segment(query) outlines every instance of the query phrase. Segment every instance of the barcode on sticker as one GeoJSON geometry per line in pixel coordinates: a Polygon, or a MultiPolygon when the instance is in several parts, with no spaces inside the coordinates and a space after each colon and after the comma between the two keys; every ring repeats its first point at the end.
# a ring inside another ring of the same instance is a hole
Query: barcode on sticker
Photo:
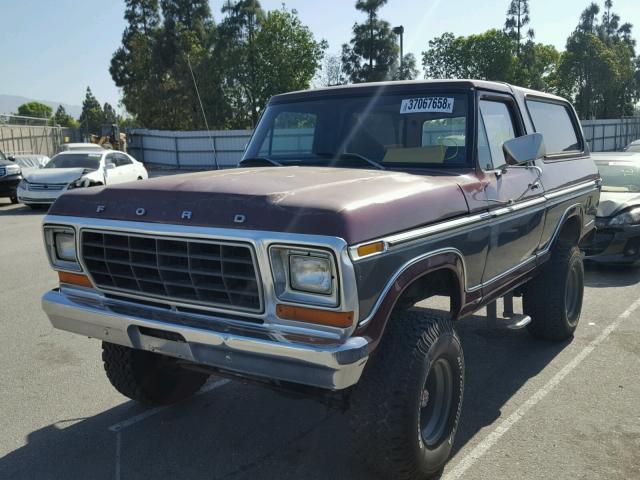
{"type": "Polygon", "coordinates": [[[435,112],[452,113],[454,106],[454,98],[446,97],[421,97],[419,98],[403,99],[401,105],[400,114],[418,113],[426,113],[435,112]]]}

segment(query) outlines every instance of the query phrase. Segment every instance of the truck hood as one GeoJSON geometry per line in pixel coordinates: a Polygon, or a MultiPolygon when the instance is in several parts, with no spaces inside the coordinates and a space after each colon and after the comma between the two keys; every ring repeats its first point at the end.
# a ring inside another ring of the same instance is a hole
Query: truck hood
{"type": "Polygon", "coordinates": [[[305,167],[266,167],[203,172],[163,177],[141,182],[74,190],[60,197],[50,210],[50,214],[145,222],[325,235],[342,237],[349,245],[468,213],[468,206],[454,176],[421,176],[396,172],[349,169],[305,167]]]}
{"type": "Polygon", "coordinates": [[[97,171],[88,170],[83,168],[51,168],[49,169],[39,169],[30,171],[24,174],[23,176],[28,182],[33,183],[58,184],[69,183],[78,179],[86,173],[93,173],[97,171]]]}
{"type": "Polygon", "coordinates": [[[636,192],[610,192],[602,191],[600,197],[600,201],[598,207],[597,217],[609,217],[622,210],[629,208],[629,207],[640,206],[640,193],[636,192]]]}

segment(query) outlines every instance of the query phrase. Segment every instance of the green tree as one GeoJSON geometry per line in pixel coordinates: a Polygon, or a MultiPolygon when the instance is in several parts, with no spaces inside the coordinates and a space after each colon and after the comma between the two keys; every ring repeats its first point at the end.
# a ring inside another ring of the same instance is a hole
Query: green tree
{"type": "Polygon", "coordinates": [[[114,108],[107,102],[105,102],[103,108],[103,115],[102,124],[114,124],[118,123],[118,116],[114,108]]]}
{"type": "Polygon", "coordinates": [[[595,3],[590,4],[581,14],[578,26],[568,39],[566,49],[559,62],[556,86],[558,93],[572,99],[581,118],[609,118],[633,114],[634,105],[640,97],[640,79],[639,62],[635,52],[635,43],[631,37],[632,27],[629,23],[620,24],[620,17],[612,11],[613,1],[606,0],[604,13],[599,20],[600,6],[595,3]]]}
{"type": "Polygon", "coordinates": [[[217,47],[217,56],[224,66],[224,94],[229,106],[230,114],[228,125],[235,128],[250,128],[256,124],[260,114],[269,97],[275,94],[292,90],[308,88],[321,61],[327,44],[323,41],[317,42],[309,29],[301,23],[295,10],[288,11],[284,8],[265,13],[257,0],[241,0],[236,2],[226,1],[222,11],[228,15],[219,26],[219,41],[217,47]]]}
{"type": "Polygon", "coordinates": [[[59,105],[53,117],[54,123],[63,127],[76,128],[78,127],[78,123],[72,116],[67,113],[65,108],[61,105],[59,105]]]}
{"type": "Polygon", "coordinates": [[[505,31],[513,41],[515,45],[516,56],[519,60],[521,58],[522,44],[523,40],[527,38],[531,41],[534,37],[534,31],[530,28],[525,35],[524,31],[525,27],[530,23],[530,13],[528,0],[511,0],[507,14],[507,18],[505,24],[505,31]]]}
{"type": "Polygon", "coordinates": [[[126,0],[124,16],[127,24],[122,37],[122,45],[115,52],[112,57],[109,71],[116,85],[122,89],[122,103],[128,111],[137,116],[142,124],[153,125],[155,119],[161,115],[161,110],[157,101],[160,97],[162,83],[160,67],[160,58],[158,42],[160,22],[159,0],[126,0]]]}
{"type": "Polygon", "coordinates": [[[557,75],[557,69],[560,58],[560,54],[553,45],[546,45],[529,40],[521,46],[521,57],[517,61],[514,83],[536,90],[547,91],[553,91],[557,75]]]}
{"type": "Polygon", "coordinates": [[[344,74],[341,57],[340,55],[330,54],[324,57],[321,70],[317,72],[317,75],[315,80],[315,84],[322,87],[328,87],[332,86],[343,85],[347,83],[347,80],[344,74]]]}
{"type": "Polygon", "coordinates": [[[87,86],[85,98],[83,102],[80,120],[81,128],[88,134],[99,134],[103,123],[104,115],[101,105],[91,91],[90,87],[87,86]]]}
{"type": "Polygon", "coordinates": [[[512,82],[514,77],[515,59],[512,53],[512,39],[503,31],[493,29],[477,35],[455,37],[452,33],[446,33],[429,41],[429,48],[422,53],[422,62],[425,72],[425,78],[474,78],[479,79],[512,82]]]}
{"type": "Polygon", "coordinates": [[[227,16],[219,26],[220,40],[218,44],[218,57],[222,60],[225,72],[224,87],[225,97],[230,106],[231,114],[230,123],[233,128],[249,128],[256,123],[261,106],[256,94],[258,79],[257,66],[258,58],[256,38],[266,15],[258,0],[243,0],[235,1],[227,0],[221,11],[227,16]]]}
{"type": "MultiPolygon", "coordinates": [[[[284,92],[308,89],[315,73],[320,67],[327,45],[325,41],[316,41],[309,28],[302,24],[295,10],[289,11],[283,9],[268,12],[256,36],[256,43],[257,47],[255,91],[251,91],[251,96],[257,104],[259,109],[263,108],[271,96],[284,92]]],[[[257,123],[257,117],[253,117],[253,124],[257,123]]]]}
{"type": "Polygon", "coordinates": [[[47,119],[51,117],[53,112],[50,106],[35,101],[25,103],[19,106],[17,114],[23,116],[33,117],[40,118],[45,118],[47,119]]]}
{"type": "Polygon", "coordinates": [[[388,22],[380,19],[378,15],[379,10],[388,0],[358,0],[355,8],[367,15],[367,21],[361,24],[356,23],[353,27],[353,35],[349,44],[342,45],[342,61],[344,70],[353,83],[380,81],[391,79],[398,63],[398,48],[395,35],[392,31],[388,22]]]}
{"type": "Polygon", "coordinates": [[[416,66],[416,59],[413,53],[408,53],[404,55],[403,60],[401,64],[394,73],[393,78],[395,80],[413,80],[417,78],[419,72],[416,66]]]}

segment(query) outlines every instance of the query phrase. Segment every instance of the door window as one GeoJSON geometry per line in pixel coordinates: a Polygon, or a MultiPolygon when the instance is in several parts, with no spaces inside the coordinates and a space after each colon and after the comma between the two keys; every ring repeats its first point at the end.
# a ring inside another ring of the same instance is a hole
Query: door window
{"type": "Polygon", "coordinates": [[[116,158],[116,166],[120,167],[121,166],[131,165],[132,163],[130,159],[126,155],[122,154],[114,154],[116,158]]]}
{"type": "Polygon", "coordinates": [[[513,119],[507,104],[496,101],[480,100],[480,116],[478,124],[478,156],[481,167],[489,170],[501,167],[506,164],[503,148],[504,142],[515,137],[515,129],[513,119]]]}
{"type": "Polygon", "coordinates": [[[110,154],[108,154],[105,159],[105,165],[112,164],[117,167],[118,165],[116,154],[112,153],[110,154]]]}

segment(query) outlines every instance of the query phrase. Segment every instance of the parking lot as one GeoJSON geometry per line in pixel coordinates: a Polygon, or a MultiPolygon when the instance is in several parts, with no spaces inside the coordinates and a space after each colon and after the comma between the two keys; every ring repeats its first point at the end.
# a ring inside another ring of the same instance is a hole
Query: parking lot
{"type": "MultiPolygon", "coordinates": [[[[204,391],[193,399],[169,408],[146,409],[117,394],[102,371],[99,342],[53,329],[40,308],[40,295],[56,285],[57,277],[47,264],[39,231],[43,212],[34,212],[21,205],[10,205],[0,198],[0,406],[0,479],[69,478],[116,479],[144,478],[273,479],[376,478],[353,457],[346,415],[309,400],[286,398],[258,387],[212,378],[204,391]]],[[[588,268],[582,319],[574,340],[562,345],[533,341],[525,331],[488,331],[483,313],[459,323],[467,367],[463,414],[453,455],[445,472],[444,479],[583,478],[640,479],[640,277],[640,269],[588,268]]]]}

